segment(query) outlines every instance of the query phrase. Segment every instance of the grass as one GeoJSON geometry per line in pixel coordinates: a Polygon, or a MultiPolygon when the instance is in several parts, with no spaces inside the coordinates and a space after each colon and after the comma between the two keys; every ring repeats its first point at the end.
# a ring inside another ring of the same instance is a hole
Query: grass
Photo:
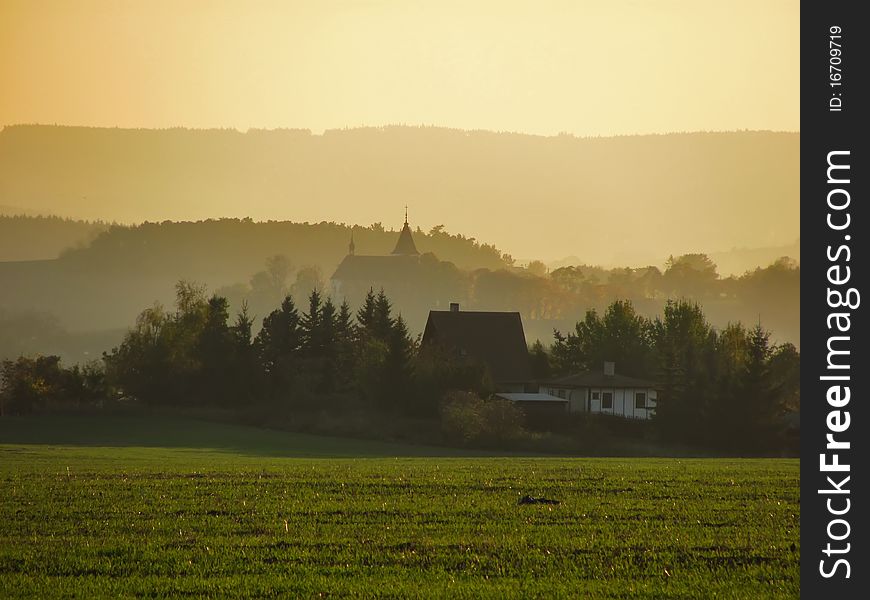
{"type": "Polygon", "coordinates": [[[0,597],[168,597],[191,596],[547,598],[736,598],[797,597],[799,588],[799,462],[791,459],[595,459],[447,456],[448,450],[313,437],[181,420],[39,419],[0,420],[0,597]],[[561,505],[517,506],[517,499],[526,493],[560,499],[561,505]],[[345,458],[358,452],[368,458],[345,458]]]}

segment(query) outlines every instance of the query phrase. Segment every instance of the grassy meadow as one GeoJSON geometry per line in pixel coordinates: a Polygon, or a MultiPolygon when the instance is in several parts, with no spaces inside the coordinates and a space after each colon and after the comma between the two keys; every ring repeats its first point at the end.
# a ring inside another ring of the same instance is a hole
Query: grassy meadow
{"type": "Polygon", "coordinates": [[[708,598],[792,598],[799,594],[799,462],[794,459],[619,459],[488,456],[448,449],[319,437],[171,418],[42,418],[0,419],[0,597],[275,597],[708,598]],[[525,494],[559,499],[559,505],[517,505],[525,494]]]}

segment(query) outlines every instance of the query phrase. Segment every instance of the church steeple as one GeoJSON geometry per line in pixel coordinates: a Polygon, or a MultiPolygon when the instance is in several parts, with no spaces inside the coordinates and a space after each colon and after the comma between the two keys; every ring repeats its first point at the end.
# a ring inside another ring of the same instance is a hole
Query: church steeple
{"type": "Polygon", "coordinates": [[[408,210],[406,205],[405,208],[405,221],[395,248],[392,253],[395,255],[420,255],[414,243],[408,221],[408,210]]]}
{"type": "Polygon", "coordinates": [[[353,229],[351,229],[351,235],[350,242],[348,248],[348,254],[351,256],[355,255],[355,246],[353,234],[353,229]]]}

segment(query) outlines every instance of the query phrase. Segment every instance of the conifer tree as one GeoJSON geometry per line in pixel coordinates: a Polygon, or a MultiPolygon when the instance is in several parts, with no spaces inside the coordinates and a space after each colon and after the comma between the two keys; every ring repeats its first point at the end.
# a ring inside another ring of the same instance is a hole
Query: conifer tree
{"type": "Polygon", "coordinates": [[[254,341],[254,346],[269,385],[269,389],[273,396],[289,389],[295,377],[301,345],[302,335],[299,315],[291,296],[287,295],[279,308],[268,315],[263,321],[263,326],[254,341]]]}
{"type": "Polygon", "coordinates": [[[357,313],[358,332],[360,340],[371,335],[375,316],[375,304],[376,298],[372,288],[370,288],[366,295],[362,305],[357,313]]]}
{"type": "Polygon", "coordinates": [[[319,357],[323,355],[324,345],[323,335],[322,304],[322,296],[318,290],[314,289],[309,296],[309,307],[307,312],[303,314],[301,319],[302,341],[303,354],[307,357],[319,357]]]}
{"type": "Polygon", "coordinates": [[[414,348],[413,342],[410,337],[404,320],[400,314],[393,323],[387,342],[387,352],[384,367],[384,382],[385,394],[390,400],[391,407],[401,409],[403,400],[407,406],[408,396],[411,392],[412,376],[412,363],[414,348]]]}
{"type": "Polygon", "coordinates": [[[355,327],[352,321],[351,311],[346,299],[339,308],[335,321],[336,371],[336,387],[341,390],[350,387],[354,369],[354,351],[355,327]]]}
{"type": "Polygon", "coordinates": [[[391,317],[392,305],[382,288],[375,299],[374,312],[371,329],[374,336],[379,339],[384,341],[388,341],[392,331],[394,323],[392,316],[391,317]]]}

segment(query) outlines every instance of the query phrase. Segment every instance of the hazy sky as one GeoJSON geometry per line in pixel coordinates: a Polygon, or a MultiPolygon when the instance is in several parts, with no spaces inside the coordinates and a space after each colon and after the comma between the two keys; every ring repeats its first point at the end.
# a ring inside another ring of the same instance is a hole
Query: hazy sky
{"type": "Polygon", "coordinates": [[[405,123],[550,134],[564,131],[585,135],[702,130],[766,129],[799,130],[799,1],[716,1],[678,0],[426,2],[398,1],[246,1],[0,0],[0,124],[43,123],[132,127],[302,127],[316,131],[349,126],[405,123]]]}

